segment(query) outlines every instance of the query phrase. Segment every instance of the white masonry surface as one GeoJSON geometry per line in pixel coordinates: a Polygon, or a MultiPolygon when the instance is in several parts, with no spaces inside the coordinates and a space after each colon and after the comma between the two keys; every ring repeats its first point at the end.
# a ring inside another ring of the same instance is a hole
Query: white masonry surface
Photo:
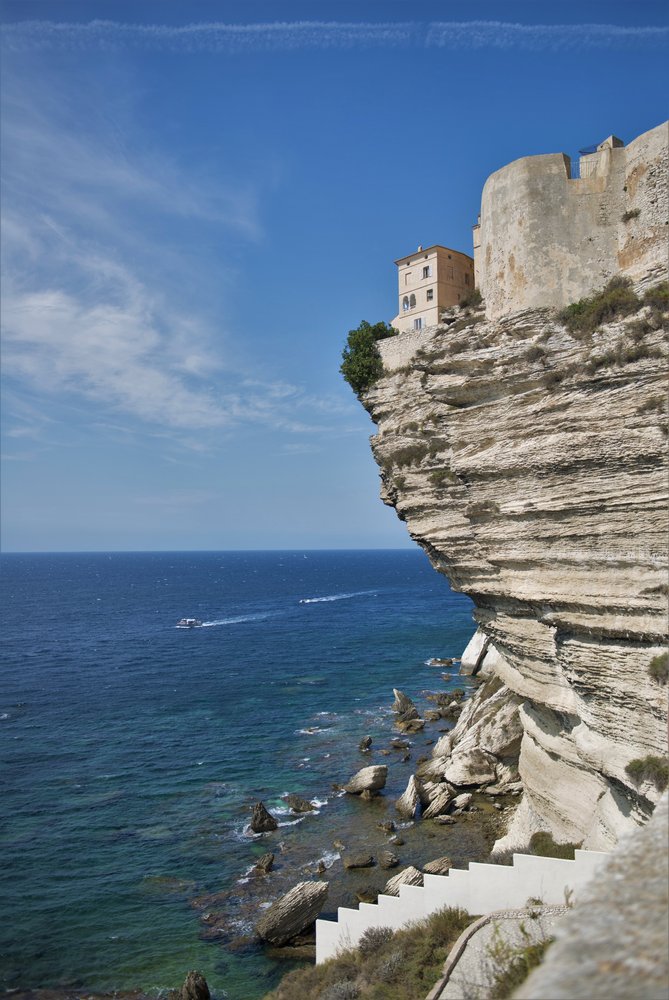
{"type": "Polygon", "coordinates": [[[603,852],[576,850],[574,861],[518,854],[514,854],[512,866],[477,863],[471,863],[468,870],[452,869],[447,876],[424,875],[424,887],[401,885],[399,897],[379,895],[377,904],[361,903],[359,909],[339,908],[337,921],[321,919],[316,920],[316,962],[320,963],[336,956],[338,952],[357,945],[364,932],[371,927],[388,927],[398,930],[445,907],[458,907],[474,915],[481,916],[494,911],[525,906],[528,899],[538,899],[547,904],[562,904],[573,901],[609,855],[603,852]]]}

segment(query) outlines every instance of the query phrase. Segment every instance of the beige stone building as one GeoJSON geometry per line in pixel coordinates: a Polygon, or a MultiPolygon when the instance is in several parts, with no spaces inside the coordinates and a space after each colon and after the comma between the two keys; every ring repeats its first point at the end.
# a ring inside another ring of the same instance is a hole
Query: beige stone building
{"type": "Polygon", "coordinates": [[[485,300],[487,317],[492,319],[528,308],[563,307],[602,288],[611,277],[620,274],[650,283],[667,278],[669,254],[669,128],[666,122],[627,144],[611,135],[575,164],[563,153],[529,156],[515,161],[492,174],[484,185],[478,226],[474,226],[474,251],[476,283],[485,300]]]}
{"type": "Polygon", "coordinates": [[[443,310],[458,303],[474,286],[474,260],[467,255],[440,245],[434,245],[424,249],[420,246],[415,253],[395,261],[398,268],[398,314],[391,322],[400,332],[418,331],[438,324],[443,310]]]}

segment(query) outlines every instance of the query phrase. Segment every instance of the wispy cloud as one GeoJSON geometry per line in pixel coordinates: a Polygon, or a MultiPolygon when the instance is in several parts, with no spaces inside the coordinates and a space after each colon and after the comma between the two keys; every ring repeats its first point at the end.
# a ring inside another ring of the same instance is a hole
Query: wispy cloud
{"type": "Polygon", "coordinates": [[[126,49],[149,48],[182,53],[199,52],[234,54],[262,51],[291,51],[305,49],[350,49],[416,47],[548,50],[645,46],[665,44],[669,33],[667,26],[633,26],[609,24],[523,24],[499,21],[455,21],[430,23],[417,21],[371,23],[361,22],[306,21],[235,24],[211,22],[175,26],[160,24],[130,24],[107,20],[73,23],[30,20],[4,26],[5,45],[12,51],[23,52],[38,49],[95,49],[107,51],[126,49]]]}
{"type": "Polygon", "coordinates": [[[17,444],[54,438],[53,402],[71,404],[68,419],[117,438],[125,433],[164,436],[166,446],[204,450],[221,432],[242,424],[269,427],[292,434],[329,430],[342,404],[311,395],[300,386],[273,379],[249,379],[240,362],[225,357],[229,347],[217,302],[216,327],[198,307],[194,286],[206,293],[213,274],[219,287],[226,270],[225,245],[252,244],[262,236],[257,196],[247,182],[207,181],[180,166],[169,154],[152,152],[130,120],[118,129],[113,121],[90,111],[85,99],[59,86],[42,87],[22,71],[5,88],[3,126],[4,217],[3,224],[3,375],[13,389],[5,430],[17,444]],[[217,253],[215,270],[202,283],[196,266],[183,251],[183,242],[196,243],[208,232],[215,234],[217,253]]]}

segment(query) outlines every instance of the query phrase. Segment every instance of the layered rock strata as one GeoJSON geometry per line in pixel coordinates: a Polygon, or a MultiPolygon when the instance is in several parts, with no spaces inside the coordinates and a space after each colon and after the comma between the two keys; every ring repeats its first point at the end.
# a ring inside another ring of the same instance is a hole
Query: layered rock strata
{"type": "Polygon", "coordinates": [[[624,830],[647,819],[660,793],[653,781],[634,782],[625,769],[632,759],[666,756],[666,687],[648,675],[649,662],[667,647],[667,424],[665,404],[666,340],[658,312],[646,308],[631,317],[605,325],[585,339],[575,340],[548,310],[527,311],[489,323],[481,311],[453,310],[446,325],[427,332],[420,349],[410,358],[391,340],[385,376],[365,393],[363,402],[379,429],[371,444],[381,471],[383,501],[393,506],[413,537],[454,588],[471,596],[482,635],[475,665],[502,683],[497,697],[508,706],[497,723],[471,726],[480,698],[461,717],[437,784],[462,782],[466,776],[465,753],[479,752],[488,764],[487,784],[514,779],[514,753],[525,793],[502,847],[525,846],[532,831],[546,828],[557,838],[595,849],[610,849],[624,830]]]}

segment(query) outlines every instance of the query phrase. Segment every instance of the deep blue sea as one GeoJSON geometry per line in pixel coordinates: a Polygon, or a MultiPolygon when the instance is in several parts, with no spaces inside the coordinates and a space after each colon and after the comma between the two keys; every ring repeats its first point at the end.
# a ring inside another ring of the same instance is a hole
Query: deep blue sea
{"type": "MultiPolygon", "coordinates": [[[[310,860],[333,857],[332,839],[361,806],[331,789],[366,763],[356,748],[361,736],[387,733],[393,686],[413,695],[434,686],[435,670],[426,663],[432,657],[459,656],[474,629],[469,599],[453,593],[419,550],[387,551],[4,555],[1,560],[0,777],[0,982],[3,986],[162,990],[180,985],[189,968],[201,969],[217,996],[253,1000],[272,988],[282,970],[259,949],[234,954],[202,936],[202,914],[190,904],[194,896],[244,890],[250,864],[268,848],[282,861],[262,885],[266,902],[275,897],[282,881],[310,860]],[[261,798],[284,824],[270,843],[246,835],[250,804],[261,798]],[[320,803],[319,811],[296,822],[280,797],[294,791],[320,803]],[[201,629],[175,628],[184,615],[203,620],[201,629]]],[[[248,930],[250,914],[232,898],[231,921],[248,930]]],[[[398,772],[388,790],[402,790],[407,778],[398,772]]]]}

